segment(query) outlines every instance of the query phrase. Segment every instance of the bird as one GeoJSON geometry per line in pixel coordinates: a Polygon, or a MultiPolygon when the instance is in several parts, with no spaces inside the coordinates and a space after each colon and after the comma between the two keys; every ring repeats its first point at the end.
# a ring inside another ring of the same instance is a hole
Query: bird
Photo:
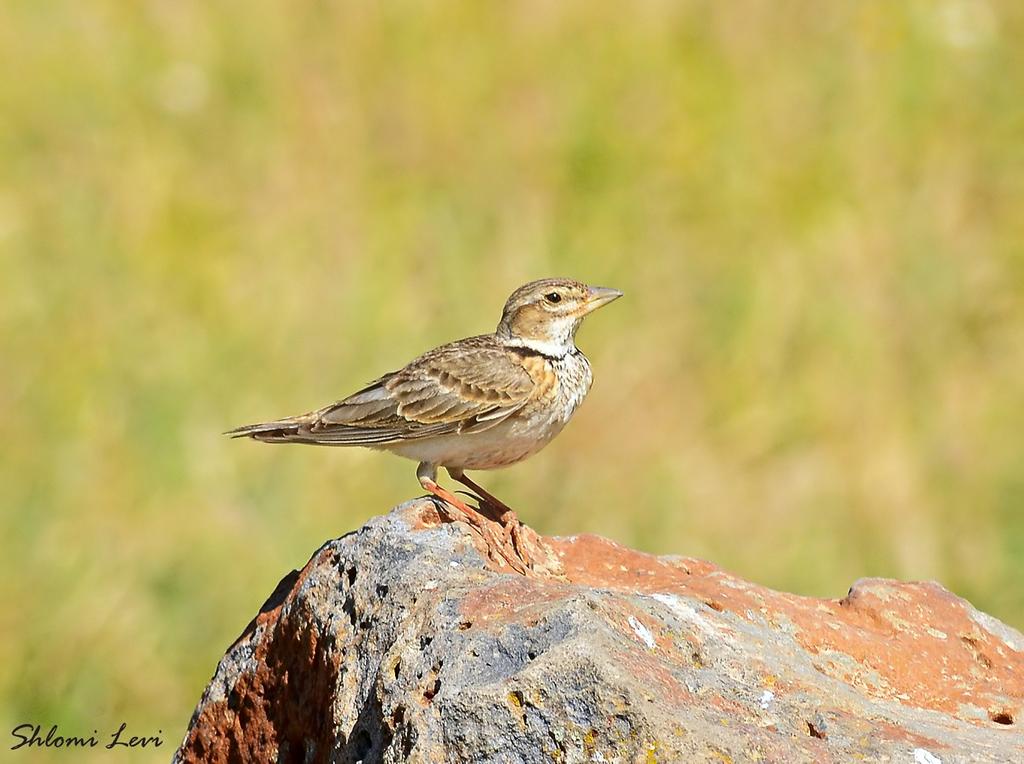
{"type": "Polygon", "coordinates": [[[359,446],[392,453],[418,462],[416,476],[425,490],[458,512],[510,566],[522,573],[529,565],[514,511],[467,476],[466,471],[498,469],[513,465],[537,453],[565,427],[590,390],[593,378],[590,363],[576,345],[575,336],[585,316],[621,297],[622,291],[565,278],[547,278],[529,282],[513,291],[505,303],[495,332],[469,337],[436,347],[342,399],[303,414],[237,427],[224,434],[270,443],[293,443],[345,447],[359,446]],[[500,540],[479,512],[437,482],[440,466],[471,492],[480,505],[497,513],[504,532],[500,540]]]}

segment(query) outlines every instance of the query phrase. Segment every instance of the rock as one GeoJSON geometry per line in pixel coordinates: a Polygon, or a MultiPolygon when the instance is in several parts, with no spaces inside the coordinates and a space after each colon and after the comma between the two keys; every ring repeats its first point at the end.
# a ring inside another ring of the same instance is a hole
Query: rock
{"type": "Polygon", "coordinates": [[[729,575],[712,564],[685,557],[652,557],[595,536],[547,539],[562,562],[564,577],[504,573],[482,555],[466,526],[441,522],[433,502],[417,499],[320,548],[302,570],[288,575],[218,665],[174,760],[180,762],[746,762],[861,761],[917,764],[1024,761],[1024,636],[935,584],[862,579],[841,600],[817,599],[776,592],[729,575]]]}

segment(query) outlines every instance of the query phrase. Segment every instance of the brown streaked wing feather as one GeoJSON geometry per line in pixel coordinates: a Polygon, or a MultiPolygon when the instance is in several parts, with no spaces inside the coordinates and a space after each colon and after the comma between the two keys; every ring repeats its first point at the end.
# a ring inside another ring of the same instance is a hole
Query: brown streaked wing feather
{"type": "Polygon", "coordinates": [[[534,391],[535,382],[519,362],[491,336],[481,336],[442,346],[421,356],[399,371],[387,375],[349,397],[321,410],[305,434],[320,441],[341,445],[378,444],[430,437],[458,432],[474,432],[493,427],[523,406],[534,391]]]}
{"type": "Polygon", "coordinates": [[[405,418],[425,424],[448,423],[457,426],[487,415],[509,413],[519,408],[528,399],[534,388],[534,381],[513,355],[491,338],[474,338],[442,347],[419,358],[385,384],[399,402],[398,413],[405,418]]]}

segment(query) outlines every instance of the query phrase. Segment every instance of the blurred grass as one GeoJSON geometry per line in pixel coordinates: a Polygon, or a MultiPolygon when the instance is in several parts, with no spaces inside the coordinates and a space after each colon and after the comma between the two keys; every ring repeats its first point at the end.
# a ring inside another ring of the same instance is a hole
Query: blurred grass
{"type": "Polygon", "coordinates": [[[540,458],[481,479],[544,533],[598,532],[652,551],[699,555],[770,586],[821,596],[840,596],[857,576],[934,578],[1016,627],[1024,623],[1024,91],[1023,7],[975,0],[860,4],[774,3],[538,3],[143,2],[11,0],[0,6],[0,430],[0,594],[0,723],[57,723],[70,734],[129,722],[132,733],[164,732],[166,760],[218,658],[285,571],[301,564],[320,543],[419,493],[411,464],[380,454],[231,443],[218,434],[235,424],[302,411],[341,395],[436,343],[494,328],[505,295],[528,278],[563,274],[624,289],[628,298],[590,320],[578,339],[595,364],[596,386],[574,422],[540,458]]]}

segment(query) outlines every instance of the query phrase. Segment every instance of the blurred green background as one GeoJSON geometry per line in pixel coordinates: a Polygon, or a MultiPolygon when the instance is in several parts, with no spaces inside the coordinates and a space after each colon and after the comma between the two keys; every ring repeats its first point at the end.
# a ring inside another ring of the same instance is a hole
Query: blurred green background
{"type": "Polygon", "coordinates": [[[412,463],[372,452],[268,446],[222,438],[225,428],[320,406],[440,342],[493,329],[507,293],[532,277],[566,275],[623,289],[628,296],[588,321],[578,340],[595,365],[596,386],[571,425],[539,458],[479,478],[545,534],[599,533],[653,552],[700,556],[773,588],[838,597],[861,575],[937,580],[1014,626],[1024,627],[1024,5],[977,0],[844,3],[583,2],[457,3],[7,1],[0,5],[0,567],[0,733],[29,720],[74,733],[163,730],[165,748],[131,760],[166,761],[220,656],[286,571],[302,565],[319,544],[420,493],[412,463]]]}

